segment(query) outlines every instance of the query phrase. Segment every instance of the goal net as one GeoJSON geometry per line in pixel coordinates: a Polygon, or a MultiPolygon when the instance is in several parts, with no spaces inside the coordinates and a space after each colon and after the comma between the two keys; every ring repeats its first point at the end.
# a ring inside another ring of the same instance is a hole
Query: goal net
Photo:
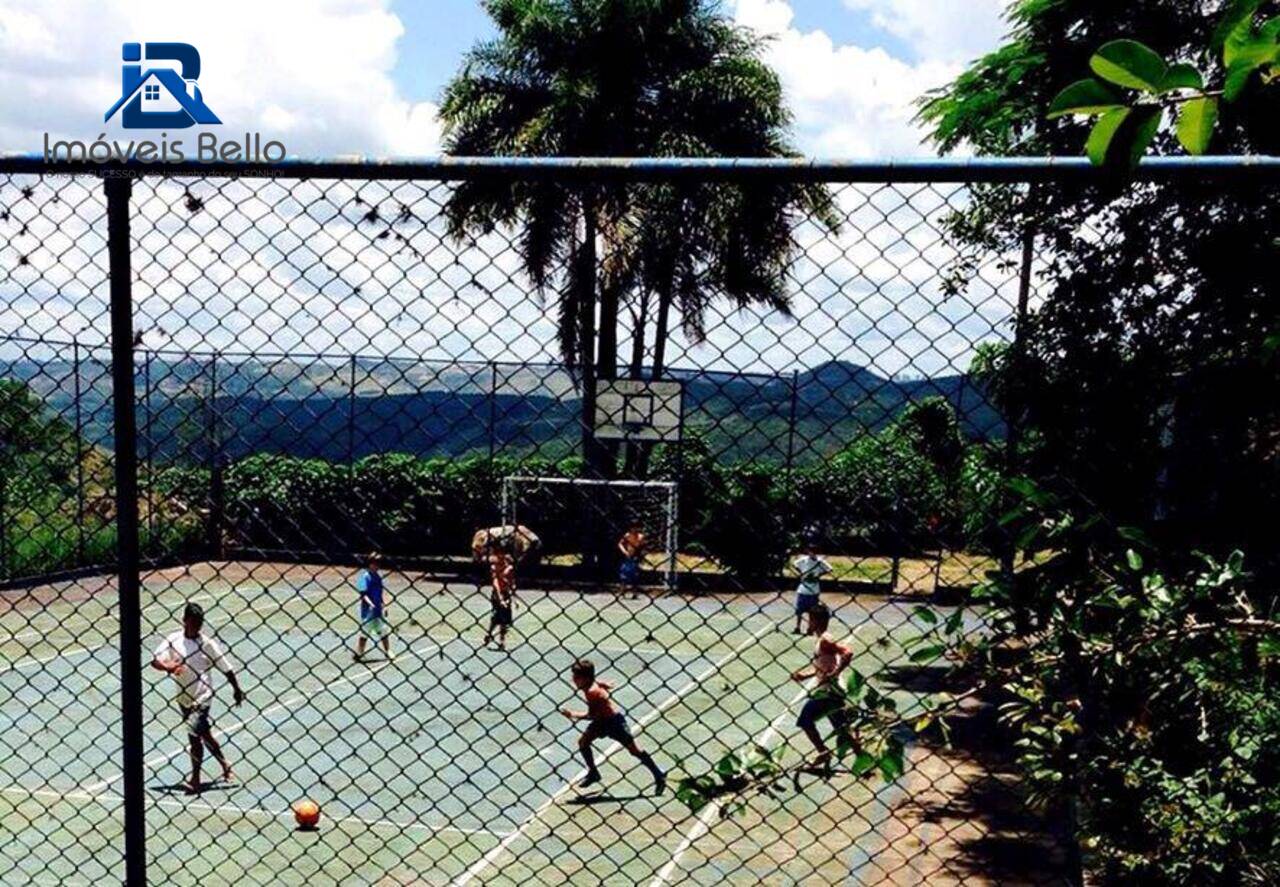
{"type": "Polygon", "coordinates": [[[595,480],[548,477],[511,476],[503,479],[502,494],[503,522],[510,525],[524,524],[540,536],[545,555],[584,553],[584,540],[596,538],[612,553],[618,540],[631,527],[638,527],[645,537],[645,553],[641,560],[641,569],[659,573],[669,587],[674,587],[678,546],[677,485],[673,482],[625,480],[595,480]]]}

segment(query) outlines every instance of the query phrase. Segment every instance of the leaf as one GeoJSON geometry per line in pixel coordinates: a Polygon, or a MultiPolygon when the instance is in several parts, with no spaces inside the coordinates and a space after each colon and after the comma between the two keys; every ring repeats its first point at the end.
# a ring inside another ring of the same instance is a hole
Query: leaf
{"type": "MultiPolygon", "coordinates": [[[[1153,142],[1159,128],[1163,114],[1161,108],[1139,109],[1130,119],[1127,126],[1122,128],[1122,135],[1130,135],[1127,155],[1121,158],[1130,167],[1136,167],[1153,142]]],[[[1117,148],[1122,143],[1116,142],[1117,148]]]]}
{"type": "Polygon", "coordinates": [[[1131,570],[1137,572],[1143,568],[1143,559],[1141,555],[1132,549],[1126,550],[1126,560],[1131,570]]]}
{"type": "Polygon", "coordinates": [[[1250,62],[1241,62],[1229,67],[1224,81],[1223,92],[1223,99],[1228,102],[1233,102],[1239,99],[1247,87],[1256,67],[1250,62]]]}
{"type": "Polygon", "coordinates": [[[1151,542],[1150,538],[1142,529],[1130,526],[1121,526],[1116,529],[1117,535],[1129,542],[1146,547],[1151,547],[1151,542]]]}
{"type": "Polygon", "coordinates": [[[1138,41],[1123,39],[1110,42],[1099,48],[1090,61],[1090,67],[1099,77],[1114,84],[1154,94],[1159,93],[1169,68],[1158,53],[1138,41]]]}
{"type": "Polygon", "coordinates": [[[849,669],[846,679],[846,690],[849,697],[855,699],[859,696],[865,685],[865,680],[861,674],[855,669],[849,669]]]}
{"type": "Polygon", "coordinates": [[[919,664],[933,661],[943,654],[947,648],[947,644],[935,644],[920,649],[911,654],[910,662],[919,664]]]}
{"type": "Polygon", "coordinates": [[[1250,26],[1240,27],[1233,31],[1226,41],[1223,50],[1223,63],[1228,68],[1247,63],[1253,63],[1255,67],[1275,57],[1277,31],[1271,20],[1256,35],[1250,26]]]}
{"type": "Polygon", "coordinates": [[[1232,0],[1227,11],[1222,20],[1214,30],[1211,40],[1212,47],[1216,49],[1223,48],[1233,33],[1240,29],[1249,30],[1253,17],[1263,0],[1232,0]]]}
{"type": "Polygon", "coordinates": [[[891,782],[903,774],[905,770],[904,749],[901,743],[895,742],[883,753],[877,762],[881,774],[887,782],[891,782]]]}
{"type": "Polygon", "coordinates": [[[1104,114],[1094,126],[1086,143],[1086,154],[1093,163],[1100,166],[1106,163],[1111,144],[1117,132],[1129,117],[1132,109],[1124,108],[1104,114]]]}
{"type": "Polygon", "coordinates": [[[850,771],[853,776],[861,776],[869,772],[875,767],[877,762],[875,757],[866,752],[859,752],[850,766],[850,771]]]}
{"type": "Polygon", "coordinates": [[[1131,110],[1109,114],[1100,119],[1089,139],[1086,149],[1092,162],[1118,168],[1131,169],[1137,165],[1154,139],[1162,117],[1162,110],[1158,107],[1139,107],[1131,110]],[[1112,118],[1116,114],[1124,114],[1123,118],[1112,118]]]}
{"type": "Polygon", "coordinates": [[[742,761],[736,753],[730,752],[723,757],[716,763],[715,768],[716,772],[722,776],[731,776],[740,773],[742,768],[742,761]]]}
{"type": "Polygon", "coordinates": [[[915,607],[912,612],[912,616],[920,621],[930,625],[937,624],[937,616],[932,610],[927,607],[921,605],[915,607]]]}
{"type": "Polygon", "coordinates": [[[1090,115],[1103,113],[1125,106],[1122,98],[1111,88],[1098,80],[1092,78],[1078,81],[1066,87],[1053,99],[1048,112],[1049,119],[1069,115],[1090,115]]]}
{"type": "Polygon", "coordinates": [[[1204,86],[1203,77],[1197,68],[1187,63],[1177,63],[1169,67],[1161,84],[1161,92],[1168,92],[1181,89],[1203,90],[1204,86]]]}

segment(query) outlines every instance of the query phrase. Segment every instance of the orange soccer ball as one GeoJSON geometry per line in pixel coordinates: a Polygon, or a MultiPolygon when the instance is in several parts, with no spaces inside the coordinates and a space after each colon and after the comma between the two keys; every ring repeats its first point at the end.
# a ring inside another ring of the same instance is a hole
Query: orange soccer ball
{"type": "Polygon", "coordinates": [[[313,829],[317,826],[320,816],[320,807],[312,800],[302,800],[293,804],[292,809],[296,821],[302,829],[313,829]]]}

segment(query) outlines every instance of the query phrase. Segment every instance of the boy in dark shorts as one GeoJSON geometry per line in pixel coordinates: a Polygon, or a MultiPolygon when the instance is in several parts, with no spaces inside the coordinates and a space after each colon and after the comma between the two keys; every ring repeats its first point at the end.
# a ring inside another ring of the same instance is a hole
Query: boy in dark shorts
{"type": "Polygon", "coordinates": [[[601,776],[596,767],[592,744],[597,739],[613,739],[639,760],[652,773],[655,783],[655,794],[660,795],[665,791],[666,777],[650,755],[639,748],[629,730],[624,713],[612,702],[609,692],[613,684],[596,679],[594,663],[582,658],[572,665],[572,680],[576,688],[583,692],[587,708],[580,712],[565,708],[560,712],[571,720],[588,720],[589,724],[580,737],[578,745],[587,768],[587,775],[577,784],[576,788],[586,788],[601,781],[601,776]]]}
{"type": "Polygon", "coordinates": [[[214,695],[212,673],[215,669],[223,673],[232,687],[236,707],[242,703],[244,695],[224,649],[215,638],[203,634],[204,613],[197,603],[188,603],[183,614],[183,627],[166,637],[155,650],[151,666],[172,676],[177,686],[176,700],[186,726],[190,745],[191,772],[185,786],[188,793],[198,793],[201,787],[200,775],[205,747],[221,766],[223,782],[230,783],[234,781],[232,769],[219,744],[213,737],[210,710],[214,695]]]}
{"type": "Polygon", "coordinates": [[[623,586],[631,591],[633,596],[635,596],[640,574],[640,562],[646,549],[648,540],[639,525],[632,523],[619,539],[617,547],[622,559],[619,566],[619,579],[623,586]]]}
{"type": "Polygon", "coordinates": [[[805,552],[795,560],[793,566],[800,579],[796,592],[795,611],[795,634],[802,634],[802,618],[820,603],[820,578],[831,573],[832,569],[829,563],[819,556],[817,540],[811,538],[806,541],[805,552]]]}
{"type": "Polygon", "coordinates": [[[486,647],[496,635],[496,649],[504,651],[507,632],[513,622],[512,600],[516,589],[515,562],[502,544],[492,544],[489,551],[492,590],[491,594],[492,616],[483,642],[486,647]]]}
{"type": "Polygon", "coordinates": [[[852,661],[852,649],[834,640],[828,632],[831,614],[825,605],[818,603],[808,610],[808,635],[816,637],[811,667],[793,672],[792,678],[800,683],[812,677],[816,679],[797,720],[797,726],[802,729],[818,753],[817,764],[823,767],[830,763],[831,754],[818,731],[817,724],[820,719],[828,718],[837,732],[847,732],[847,718],[844,711],[844,697],[838,685],[838,677],[852,661]]]}

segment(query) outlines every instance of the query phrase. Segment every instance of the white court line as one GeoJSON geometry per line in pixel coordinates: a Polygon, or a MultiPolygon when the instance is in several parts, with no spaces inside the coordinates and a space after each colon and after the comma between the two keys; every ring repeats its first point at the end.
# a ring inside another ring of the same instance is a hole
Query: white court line
{"type": "MultiPolygon", "coordinates": [[[[549,796],[534,811],[500,842],[451,883],[453,887],[464,887],[482,872],[553,805],[564,795],[571,791],[576,783],[586,775],[585,768],[549,796]]],[[[691,691],[701,686],[703,682],[749,645],[755,642],[765,633],[775,629],[775,623],[768,622],[727,654],[714,662],[637,722],[635,733],[641,731],[644,726],[691,691]]],[[[615,743],[598,756],[597,761],[601,763],[623,747],[615,743]]]]}
{"type": "MultiPolygon", "coordinates": [[[[661,887],[667,883],[675,873],[683,856],[695,842],[709,832],[720,811],[720,804],[711,802],[706,805],[701,814],[674,852],[671,858],[650,883],[647,887],[661,887]]],[[[812,680],[788,704],[786,708],[752,744],[767,749],[774,736],[779,734],[779,729],[782,722],[791,716],[793,707],[809,692],[812,680]]]]}
{"type": "MultiPolygon", "coordinates": [[[[478,828],[471,829],[452,826],[440,826],[418,821],[405,822],[383,818],[372,818],[356,816],[326,816],[325,821],[337,824],[352,823],[369,827],[395,829],[401,831],[424,831],[434,833],[453,833],[467,835],[481,834],[497,838],[504,838],[507,833],[478,828]]],[[[146,803],[150,806],[179,810],[199,810],[215,813],[226,813],[267,818],[293,818],[292,810],[275,810],[259,807],[249,807],[231,804],[212,804],[197,800],[185,800],[164,798],[154,799],[149,798],[146,803]]],[[[84,791],[61,792],[49,789],[29,789],[19,786],[0,787],[0,794],[12,794],[59,801],[124,803],[123,796],[109,793],[91,794],[84,791]]]]}
{"type": "MultiPolygon", "coordinates": [[[[223,739],[252,722],[280,710],[285,710],[310,699],[322,692],[377,673],[394,663],[390,661],[383,661],[371,666],[367,665],[363,666],[363,674],[349,674],[339,679],[318,685],[313,689],[286,699],[230,725],[219,729],[223,739]]],[[[170,753],[159,755],[144,761],[144,768],[153,769],[166,763],[187,752],[185,745],[170,753]]],[[[98,792],[123,778],[124,774],[120,773],[111,778],[81,787],[84,791],[92,793],[98,792]]],[[[420,654],[421,650],[410,647],[402,655],[420,654]]],[[[433,642],[430,647],[436,646],[433,642]]]]}

